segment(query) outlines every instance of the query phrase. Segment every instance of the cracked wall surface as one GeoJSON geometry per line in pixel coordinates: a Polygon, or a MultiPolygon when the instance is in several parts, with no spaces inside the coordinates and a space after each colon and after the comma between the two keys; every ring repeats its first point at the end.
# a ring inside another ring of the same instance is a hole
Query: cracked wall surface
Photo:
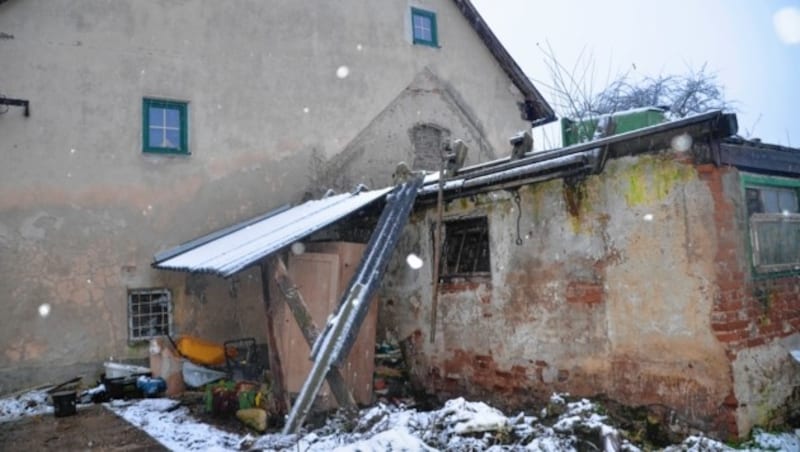
{"type": "Polygon", "coordinates": [[[647,406],[680,429],[700,428],[722,437],[746,436],[753,425],[765,425],[786,404],[798,384],[798,367],[791,360],[784,342],[797,337],[798,277],[773,278],[776,297],[772,310],[755,312],[751,300],[725,301],[733,295],[742,296],[758,284],[748,275],[743,213],[724,206],[742,203],[737,171],[693,164],[677,154],[663,153],[609,160],[604,172],[572,185],[561,179],[520,187],[520,210],[511,191],[494,191],[446,202],[444,219],[486,215],[490,230],[491,275],[445,280],[440,284],[435,326],[431,325],[433,245],[430,232],[435,218],[435,206],[416,211],[394,258],[383,291],[379,330],[403,339],[417,385],[441,398],[464,393],[518,408],[561,390],[577,396],[603,396],[633,407],[647,406]],[[405,256],[414,252],[427,263],[420,271],[405,265],[405,256]],[[756,329],[759,313],[772,320],[756,329]],[[743,320],[729,325],[728,314],[743,320]],[[728,272],[738,271],[735,281],[727,279],[728,272]]]}

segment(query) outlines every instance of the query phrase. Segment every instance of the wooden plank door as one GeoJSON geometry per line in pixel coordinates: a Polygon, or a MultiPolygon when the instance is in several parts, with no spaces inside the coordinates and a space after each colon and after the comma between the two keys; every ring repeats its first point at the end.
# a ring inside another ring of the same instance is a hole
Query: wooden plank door
{"type": "MultiPolygon", "coordinates": [[[[288,272],[306,301],[310,314],[320,331],[323,330],[329,316],[337,304],[339,290],[339,257],[334,254],[305,253],[301,255],[290,255],[289,259],[288,272]]],[[[284,305],[280,317],[280,326],[278,334],[286,388],[289,393],[299,393],[305,380],[308,376],[313,363],[309,360],[310,350],[288,307],[284,305]]],[[[330,399],[330,390],[326,382],[319,394],[322,398],[330,399]]]]}

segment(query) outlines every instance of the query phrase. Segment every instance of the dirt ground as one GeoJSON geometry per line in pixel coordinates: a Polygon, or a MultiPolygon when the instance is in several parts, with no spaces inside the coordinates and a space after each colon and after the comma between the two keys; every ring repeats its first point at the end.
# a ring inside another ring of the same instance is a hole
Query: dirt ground
{"type": "MultiPolygon", "coordinates": [[[[16,421],[0,423],[0,452],[15,451],[61,450],[70,451],[78,450],[107,451],[162,451],[169,450],[148,435],[105,408],[100,403],[90,405],[78,405],[76,415],[64,417],[55,417],[52,413],[25,417],[16,421]]],[[[199,420],[222,430],[241,435],[253,433],[233,416],[215,416],[205,412],[202,392],[187,390],[176,399],[182,406],[187,408],[192,416],[199,420]]],[[[270,431],[279,431],[275,427],[270,431]]]]}
{"type": "Polygon", "coordinates": [[[28,417],[12,422],[0,423],[0,451],[29,451],[52,450],[77,451],[87,450],[98,451],[163,451],[168,450],[143,432],[128,423],[100,405],[80,406],[76,415],[64,417],[55,417],[52,413],[28,417]]]}

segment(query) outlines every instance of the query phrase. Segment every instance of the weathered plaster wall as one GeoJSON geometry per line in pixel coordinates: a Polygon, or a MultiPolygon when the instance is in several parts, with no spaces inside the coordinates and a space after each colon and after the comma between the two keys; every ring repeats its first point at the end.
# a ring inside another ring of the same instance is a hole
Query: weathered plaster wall
{"type": "MultiPolygon", "coordinates": [[[[427,263],[433,262],[430,229],[435,209],[417,212],[394,259],[382,298],[381,326],[406,339],[416,379],[426,390],[446,396],[457,392],[489,397],[504,405],[521,405],[552,391],[567,391],[575,395],[604,395],[628,405],[666,408],[678,424],[705,428],[722,435],[738,432],[731,421],[730,394],[741,392],[742,364],[731,364],[730,346],[721,340],[716,327],[720,300],[724,291],[719,275],[721,236],[730,231],[718,229],[718,188],[708,182],[707,168],[695,166],[669,154],[610,160],[604,173],[576,185],[557,180],[520,188],[521,217],[511,192],[498,191],[446,203],[445,218],[481,214],[488,216],[491,245],[491,278],[445,282],[440,290],[435,341],[431,342],[431,265],[415,272],[403,263],[407,253],[419,253],[427,263]],[[514,244],[519,235],[523,245],[514,244]]],[[[785,359],[773,349],[769,365],[786,374],[785,359]]],[[[766,369],[759,381],[776,374],[766,369]]],[[[729,188],[725,196],[736,196],[735,189],[729,188]]],[[[752,359],[749,354],[738,357],[743,362],[752,359]]]]}
{"type": "Polygon", "coordinates": [[[709,187],[714,198],[714,222],[718,237],[715,272],[718,290],[711,319],[711,326],[717,339],[724,345],[728,358],[732,363],[733,389],[726,399],[726,420],[730,431],[746,435],[754,425],[767,425],[778,424],[787,418],[788,410],[800,410],[800,365],[790,357],[789,351],[800,349],[800,276],[795,274],[778,277],[754,277],[750,269],[749,232],[744,198],[739,172],[733,169],[718,169],[710,165],[698,167],[702,178],[709,187]]]}
{"type": "MultiPolygon", "coordinates": [[[[491,147],[502,146],[508,136],[524,126],[516,106],[519,94],[452,3],[442,0],[414,2],[437,11],[441,49],[407,43],[409,3],[353,0],[309,6],[295,1],[241,2],[234,8],[219,2],[10,1],[0,4],[0,31],[12,37],[0,41],[0,66],[1,94],[31,100],[31,116],[26,118],[17,107],[0,116],[0,149],[5,161],[0,167],[0,306],[5,314],[0,329],[0,390],[60,376],[55,368],[84,371],[107,357],[142,357],[147,347],[127,347],[126,289],[165,286],[173,292],[177,334],[193,333],[220,340],[236,335],[259,335],[263,310],[257,274],[240,274],[234,292],[229,281],[153,271],[149,265],[156,252],[296,199],[315,181],[314,155],[331,160],[424,71],[436,74],[459,94],[461,105],[491,147]],[[189,101],[189,157],[142,155],[141,106],[143,96],[189,101]],[[36,309],[47,302],[53,309],[42,319],[36,309]],[[344,79],[335,75],[341,65],[350,70],[344,79]]],[[[406,132],[413,124],[385,123],[372,136],[406,132]]],[[[419,105],[402,104],[402,118],[419,105]]],[[[364,173],[377,167],[367,163],[364,173]]]]}
{"type": "MultiPolygon", "coordinates": [[[[360,182],[370,187],[380,187],[392,184],[392,176],[398,162],[406,162],[411,168],[415,159],[411,133],[413,127],[421,125],[432,125],[446,130],[450,140],[461,139],[469,148],[466,164],[496,159],[499,155],[488,138],[478,118],[468,109],[461,96],[455,89],[426,68],[415,77],[411,84],[402,90],[375,119],[338,154],[328,161],[321,157],[315,167],[314,183],[321,191],[325,187],[334,187],[341,190],[348,190],[360,182]]],[[[432,167],[412,169],[438,170],[438,165],[432,167]]],[[[500,152],[504,152],[509,146],[504,142],[500,152]]]]}

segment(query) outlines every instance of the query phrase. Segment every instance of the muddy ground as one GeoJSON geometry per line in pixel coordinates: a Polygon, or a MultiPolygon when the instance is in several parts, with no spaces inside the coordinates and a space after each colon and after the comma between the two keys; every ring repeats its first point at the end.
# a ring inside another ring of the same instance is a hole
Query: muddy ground
{"type": "MultiPolygon", "coordinates": [[[[55,417],[52,413],[30,416],[15,421],[0,423],[0,452],[12,451],[66,450],[119,451],[166,451],[167,449],[148,435],[105,408],[100,403],[90,405],[78,405],[77,414],[64,417],[55,417]]],[[[187,407],[192,415],[199,420],[223,430],[242,435],[253,433],[234,417],[230,416],[221,417],[205,413],[202,392],[186,391],[177,399],[183,406],[187,407]]]]}
{"type": "Polygon", "coordinates": [[[76,451],[81,450],[104,451],[163,451],[168,450],[143,432],[117,416],[100,405],[79,406],[76,415],[56,418],[52,413],[26,417],[16,421],[0,423],[0,451],[28,451],[55,450],[76,451]]]}

